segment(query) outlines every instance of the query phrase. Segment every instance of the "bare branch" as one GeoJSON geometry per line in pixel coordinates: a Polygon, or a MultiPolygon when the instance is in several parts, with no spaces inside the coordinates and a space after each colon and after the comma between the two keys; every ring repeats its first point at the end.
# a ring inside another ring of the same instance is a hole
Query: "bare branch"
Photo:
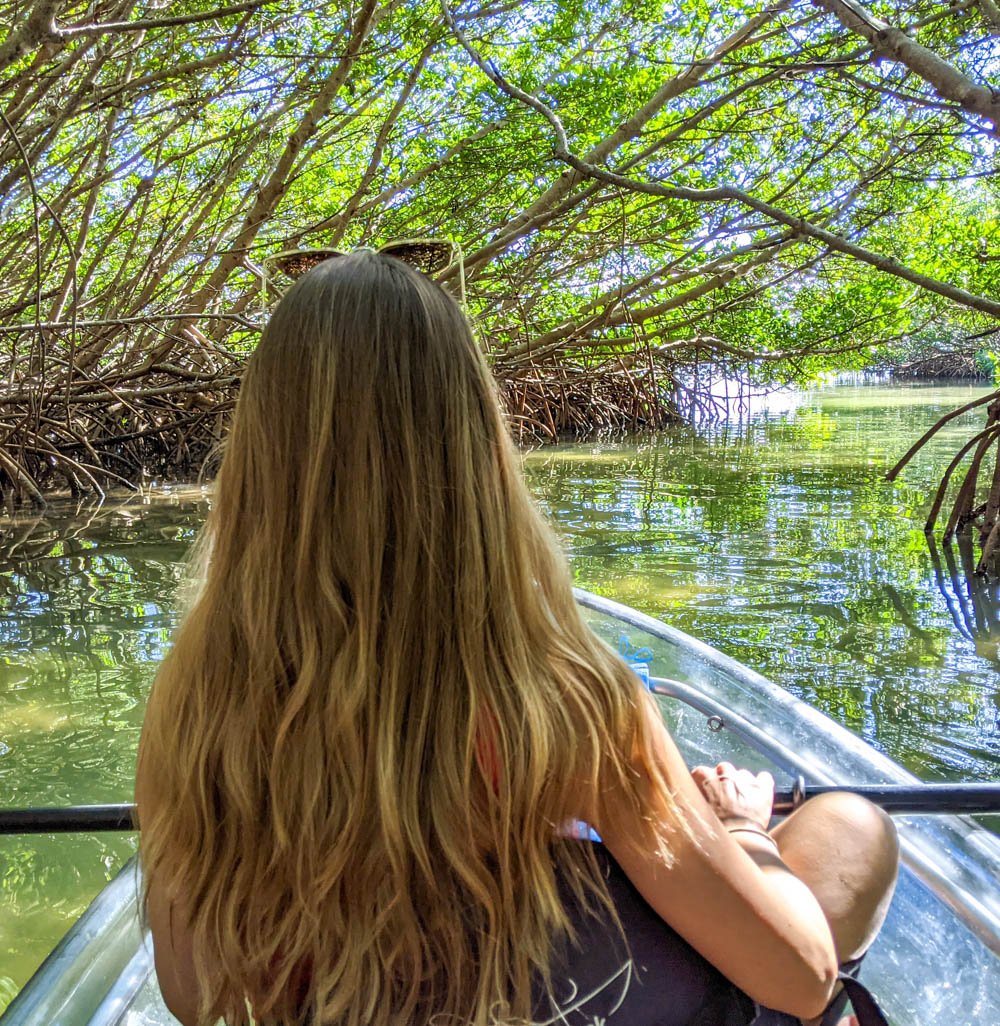
{"type": "MultiPolygon", "coordinates": [[[[83,319],[75,321],[75,326],[80,329],[97,327],[120,326],[136,324],[148,324],[156,322],[196,320],[200,319],[228,321],[254,331],[261,331],[263,326],[241,316],[227,313],[151,313],[145,315],[87,320],[83,319]]],[[[16,334],[37,329],[44,330],[67,330],[73,328],[73,322],[54,321],[19,325],[0,325],[0,334],[16,334]]]]}

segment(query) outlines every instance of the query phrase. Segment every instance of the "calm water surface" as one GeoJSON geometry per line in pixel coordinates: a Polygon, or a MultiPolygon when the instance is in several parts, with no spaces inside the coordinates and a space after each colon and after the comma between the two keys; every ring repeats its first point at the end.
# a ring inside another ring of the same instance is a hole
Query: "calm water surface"
{"type": "MultiPolygon", "coordinates": [[[[702,638],[814,703],[923,777],[939,779],[1000,778],[1000,612],[996,588],[964,580],[959,550],[931,554],[921,530],[929,492],[950,457],[983,417],[977,412],[953,422],[893,486],[882,479],[889,466],[939,415],[987,390],[983,388],[866,386],[833,388],[796,398],[786,413],[760,412],[746,420],[699,431],[679,430],[641,444],[585,444],[539,450],[524,458],[530,484],[563,533],[579,585],[610,595],[702,638]]],[[[182,558],[208,507],[205,495],[189,488],[76,518],[52,510],[41,520],[0,521],[0,806],[129,801],[136,749],[146,693],[175,621],[182,558]]],[[[0,839],[0,1010],[133,849],[131,838],[99,835],[0,839]]]]}

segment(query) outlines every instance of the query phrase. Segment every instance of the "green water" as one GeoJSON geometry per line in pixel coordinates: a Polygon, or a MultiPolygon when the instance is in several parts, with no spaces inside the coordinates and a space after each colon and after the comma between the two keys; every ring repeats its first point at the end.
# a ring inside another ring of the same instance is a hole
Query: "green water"
{"type": "MultiPolygon", "coordinates": [[[[865,386],[832,388],[799,398],[787,415],[764,411],[722,426],[676,431],[640,444],[585,444],[538,450],[524,458],[529,482],[565,537],[578,584],[635,606],[704,639],[806,698],[924,777],[949,779],[1000,778],[999,601],[996,588],[949,576],[948,558],[960,568],[960,553],[942,553],[936,567],[921,530],[927,494],[943,466],[983,416],[977,413],[954,421],[893,486],[881,479],[896,457],[943,412],[986,391],[982,388],[865,386]]],[[[0,521],[0,806],[128,801],[145,696],[174,624],[180,561],[208,506],[200,489],[165,492],[117,509],[111,504],[82,518],[55,509],[39,520],[0,521]]],[[[0,1010],[133,849],[132,839],[108,835],[0,838],[0,1010]]]]}

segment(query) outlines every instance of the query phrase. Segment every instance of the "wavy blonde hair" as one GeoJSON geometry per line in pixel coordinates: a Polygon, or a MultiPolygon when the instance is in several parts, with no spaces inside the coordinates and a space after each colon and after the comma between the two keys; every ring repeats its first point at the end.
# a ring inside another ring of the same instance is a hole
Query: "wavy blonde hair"
{"type": "MultiPolygon", "coordinates": [[[[597,805],[598,783],[616,782],[641,812],[640,776],[657,781],[670,810],[669,792],[649,759],[641,689],[626,664],[585,627],[574,601],[565,559],[524,485],[487,365],[456,302],[429,279],[394,259],[363,252],[321,264],[293,286],[277,308],[248,366],[199,552],[198,590],[158,673],[146,713],[139,761],[158,797],[142,815],[141,856],[145,874],[176,896],[193,939],[204,1016],[245,1024],[248,1003],[259,1020],[364,1026],[440,1022],[482,1025],[528,1017],[533,983],[546,982],[553,937],[569,927],[556,880],[567,878],[579,897],[610,903],[589,847],[559,836],[558,827],[597,805]]],[[[652,823],[641,843],[659,843],[652,823]]]]}

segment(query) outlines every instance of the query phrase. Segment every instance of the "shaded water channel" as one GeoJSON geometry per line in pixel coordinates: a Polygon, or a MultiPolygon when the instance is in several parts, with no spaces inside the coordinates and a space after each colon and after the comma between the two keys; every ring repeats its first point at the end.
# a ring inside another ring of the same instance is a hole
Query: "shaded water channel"
{"type": "MultiPolygon", "coordinates": [[[[529,481],[566,540],[578,584],[622,600],[705,640],[807,699],[922,776],[939,779],[1000,778],[1000,624],[996,588],[949,578],[948,560],[961,561],[958,551],[931,556],[921,529],[928,495],[940,472],[980,414],[954,421],[893,486],[882,475],[908,444],[945,411],[986,391],[979,387],[835,387],[799,397],[790,413],[767,413],[700,431],[682,429],[642,443],[558,446],[529,453],[524,462],[529,481]]],[[[79,519],[51,512],[41,521],[0,522],[0,806],[130,801],[135,752],[146,694],[175,620],[182,558],[208,507],[202,491],[179,488],[115,510],[112,505],[79,519]]],[[[0,838],[0,1010],[134,847],[130,838],[107,835],[0,838]]]]}

